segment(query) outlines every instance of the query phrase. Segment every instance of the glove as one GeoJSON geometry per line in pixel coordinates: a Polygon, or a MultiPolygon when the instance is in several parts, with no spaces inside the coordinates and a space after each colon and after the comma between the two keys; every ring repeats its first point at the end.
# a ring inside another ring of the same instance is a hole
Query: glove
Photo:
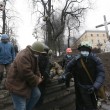
{"type": "Polygon", "coordinates": [[[92,87],[88,89],[88,94],[92,94],[95,90],[95,89],[96,88],[92,87]]]}
{"type": "Polygon", "coordinates": [[[59,84],[64,83],[65,79],[65,76],[61,75],[63,76],[61,76],[58,78],[58,82],[59,84]]]}
{"type": "Polygon", "coordinates": [[[65,80],[66,78],[66,76],[64,75],[62,75],[62,79],[65,80]]]}

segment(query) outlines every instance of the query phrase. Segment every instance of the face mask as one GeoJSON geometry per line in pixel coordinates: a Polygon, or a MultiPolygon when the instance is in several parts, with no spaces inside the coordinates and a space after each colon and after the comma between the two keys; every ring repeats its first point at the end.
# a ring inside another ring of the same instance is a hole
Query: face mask
{"type": "Polygon", "coordinates": [[[72,57],[70,56],[72,55],[67,55],[68,58],[72,57]]]}
{"type": "Polygon", "coordinates": [[[89,55],[89,51],[81,51],[81,55],[85,57],[87,57],[89,55]]]}
{"type": "Polygon", "coordinates": [[[37,57],[40,55],[35,54],[34,53],[34,57],[38,58],[37,57]]]}

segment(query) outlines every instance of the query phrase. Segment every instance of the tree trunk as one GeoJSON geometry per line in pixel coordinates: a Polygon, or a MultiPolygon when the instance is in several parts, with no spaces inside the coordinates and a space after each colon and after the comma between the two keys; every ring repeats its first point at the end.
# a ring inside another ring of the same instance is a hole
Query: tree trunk
{"type": "Polygon", "coordinates": [[[3,10],[3,14],[2,17],[3,23],[2,32],[4,35],[5,31],[5,27],[6,15],[5,10],[3,10]]]}

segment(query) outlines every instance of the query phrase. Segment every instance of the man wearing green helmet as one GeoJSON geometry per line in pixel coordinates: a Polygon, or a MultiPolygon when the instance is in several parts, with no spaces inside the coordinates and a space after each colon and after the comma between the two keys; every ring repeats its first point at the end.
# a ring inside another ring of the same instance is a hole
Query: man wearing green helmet
{"type": "Polygon", "coordinates": [[[97,110],[97,104],[99,96],[97,95],[98,91],[103,84],[105,79],[105,74],[104,67],[101,60],[96,55],[91,52],[92,48],[92,44],[87,41],[83,41],[85,42],[81,42],[79,46],[78,45],[79,54],[75,56],[74,57],[67,65],[65,72],[64,78],[65,76],[66,78],[66,73],[72,73],[74,78],[75,85],[76,105],[76,110],[97,110]]]}
{"type": "Polygon", "coordinates": [[[24,49],[18,53],[14,61],[9,70],[7,77],[6,82],[5,84],[7,89],[9,90],[12,97],[12,100],[14,105],[14,109],[17,110],[32,110],[38,101],[41,95],[41,93],[38,87],[39,84],[43,81],[42,76],[39,69],[38,56],[42,54],[46,53],[44,49],[44,44],[41,42],[35,42],[30,46],[28,46],[24,49]]]}
{"type": "Polygon", "coordinates": [[[31,47],[32,50],[39,53],[46,53],[45,48],[45,47],[44,43],[42,43],[37,41],[33,43],[31,47]]]}

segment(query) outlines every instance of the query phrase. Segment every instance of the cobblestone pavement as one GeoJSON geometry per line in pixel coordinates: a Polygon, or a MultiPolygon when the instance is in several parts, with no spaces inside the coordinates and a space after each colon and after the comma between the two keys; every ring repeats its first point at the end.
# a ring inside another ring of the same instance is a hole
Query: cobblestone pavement
{"type": "MultiPolygon", "coordinates": [[[[106,103],[102,103],[102,105],[100,109],[98,110],[110,110],[110,101],[108,101],[106,105],[106,103]]],[[[8,107],[3,110],[13,110],[13,106],[12,105],[8,107]]],[[[59,108],[59,110],[60,110],[60,109],[59,108]]]]}
{"type": "Polygon", "coordinates": [[[107,101],[107,103],[102,103],[102,105],[101,110],[110,110],[110,101],[107,101]]]}

